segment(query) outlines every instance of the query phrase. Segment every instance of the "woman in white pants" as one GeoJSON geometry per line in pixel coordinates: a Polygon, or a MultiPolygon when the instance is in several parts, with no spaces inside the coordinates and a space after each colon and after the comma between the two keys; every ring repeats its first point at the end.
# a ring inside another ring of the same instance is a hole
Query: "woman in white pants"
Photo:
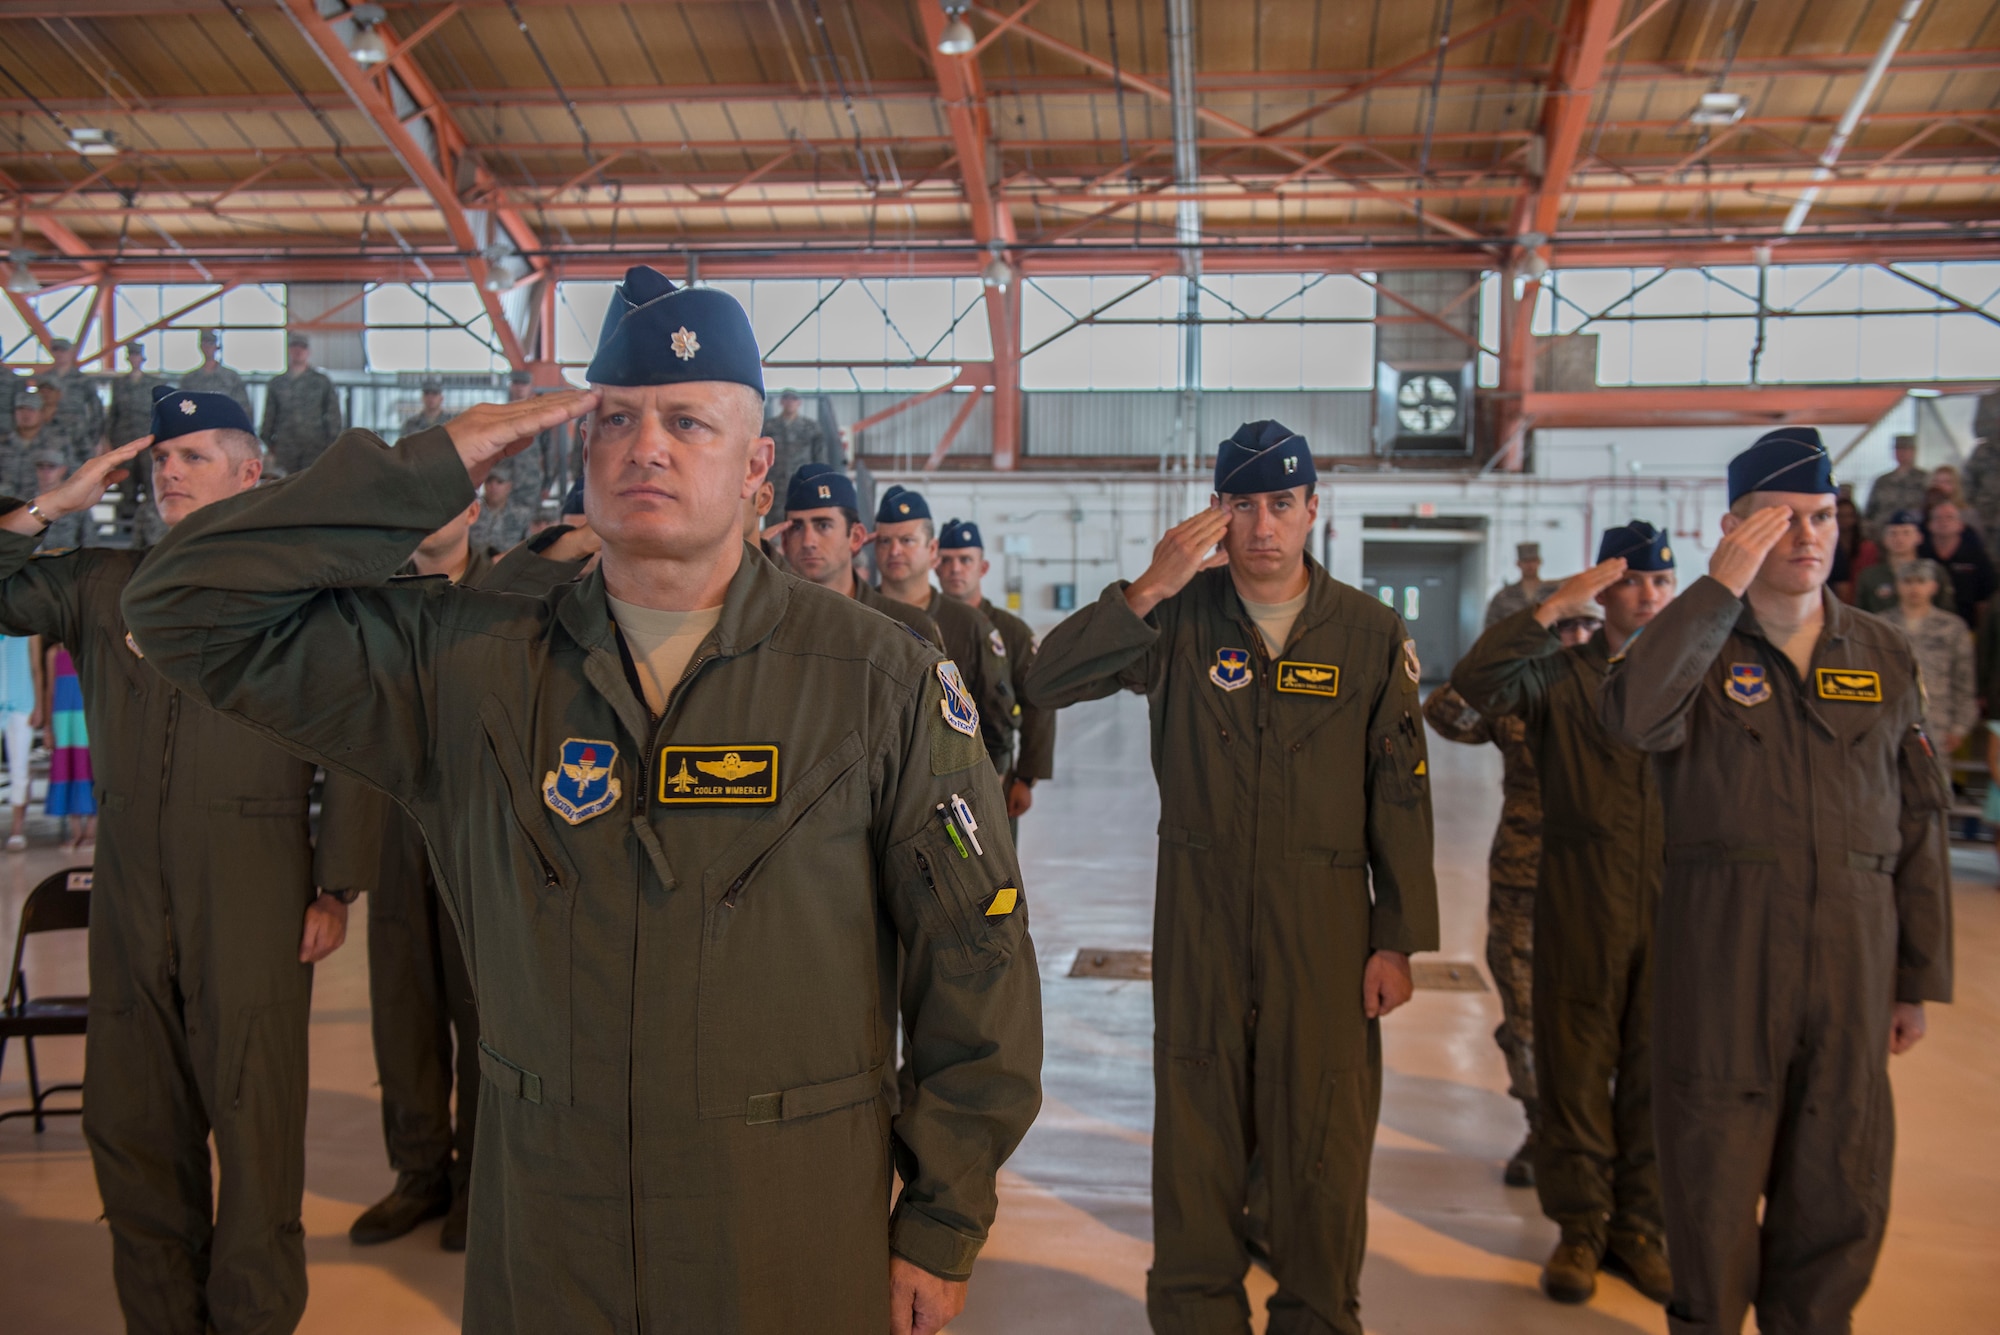
{"type": "Polygon", "coordinates": [[[0,737],[4,737],[7,779],[7,798],[12,807],[10,832],[5,845],[9,852],[21,852],[27,847],[24,830],[26,810],[29,799],[32,720],[36,697],[29,638],[0,636],[0,737]]]}

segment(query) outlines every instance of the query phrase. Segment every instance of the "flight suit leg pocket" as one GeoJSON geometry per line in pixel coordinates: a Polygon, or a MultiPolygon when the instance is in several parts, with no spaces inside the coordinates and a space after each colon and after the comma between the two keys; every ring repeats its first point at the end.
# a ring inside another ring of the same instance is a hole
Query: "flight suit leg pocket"
{"type": "Polygon", "coordinates": [[[1374,1123],[1367,1069],[1355,1067],[1326,1072],[1315,1089],[1296,1089],[1292,1096],[1297,1103],[1313,1100],[1299,1111],[1310,1109],[1297,1159],[1300,1176],[1326,1194],[1346,1202],[1358,1189],[1365,1190],[1374,1123]]]}

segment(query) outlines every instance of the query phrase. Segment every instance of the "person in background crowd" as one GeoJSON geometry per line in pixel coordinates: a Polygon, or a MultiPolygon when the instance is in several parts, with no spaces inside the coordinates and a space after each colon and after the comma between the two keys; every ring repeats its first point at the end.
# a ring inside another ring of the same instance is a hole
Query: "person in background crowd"
{"type": "MultiPolygon", "coordinates": [[[[1920,558],[1919,551],[1924,541],[1923,516],[1916,510],[1901,510],[1887,516],[1880,528],[1880,546],[1875,560],[1856,573],[1854,603],[1864,610],[1879,613],[1890,611],[1899,605],[1895,575],[1904,566],[1920,558]]],[[[1956,610],[1951,585],[1947,581],[1938,591],[1936,605],[1946,611],[1956,610]]]]}
{"type": "MultiPolygon", "coordinates": [[[[51,447],[35,450],[29,457],[34,479],[25,494],[39,495],[54,489],[71,473],[61,453],[51,447]]],[[[59,552],[84,545],[87,514],[77,513],[62,516],[51,523],[43,535],[39,550],[50,553],[59,552]]]]}
{"type": "Polygon", "coordinates": [[[8,852],[20,852],[26,850],[25,822],[30,796],[30,761],[37,702],[36,677],[32,660],[32,637],[0,635],[0,739],[5,745],[8,802],[11,807],[11,827],[5,843],[8,852]]]}
{"type": "Polygon", "coordinates": [[[261,432],[262,442],[285,475],[292,475],[312,465],[338,435],[344,426],[339,392],[330,379],[311,365],[310,340],[304,333],[294,332],[287,336],[287,370],[268,381],[261,432]]]}
{"type": "Polygon", "coordinates": [[[2000,437],[1980,434],[1982,416],[2000,419],[2000,394],[1988,393],[1975,408],[1974,446],[1967,460],[1962,481],[1965,499],[1982,532],[2000,535],[2000,437]]]}
{"type": "Polygon", "coordinates": [[[505,553],[527,538],[537,513],[533,490],[517,485],[517,473],[529,471],[529,466],[519,462],[526,457],[525,453],[499,462],[485,480],[481,490],[481,511],[471,530],[470,539],[474,549],[495,557],[505,553]]]}
{"type": "Polygon", "coordinates": [[[11,419],[4,434],[0,434],[0,494],[11,495],[32,494],[34,472],[31,457],[49,446],[42,438],[46,429],[46,399],[37,386],[30,384],[21,388],[14,398],[11,410],[11,419]]]}
{"type": "Polygon", "coordinates": [[[770,476],[775,479],[789,480],[804,463],[819,463],[838,468],[840,462],[838,448],[830,449],[819,420],[802,414],[802,399],[796,391],[787,388],[777,397],[778,413],[765,417],[763,432],[774,441],[774,461],[770,476]]]}
{"type": "Polygon", "coordinates": [[[1917,551],[1919,556],[1937,562],[1946,572],[1950,580],[1953,608],[1968,627],[1976,626],[1986,605],[2000,586],[2000,582],[1980,535],[1965,526],[1960,505],[1945,499],[1933,506],[1929,512],[1926,539],[1917,551]]]}
{"type": "MultiPolygon", "coordinates": [[[[515,457],[517,465],[522,458],[529,458],[529,463],[515,469],[517,479],[526,480],[531,468],[536,496],[544,498],[582,480],[580,457],[573,457],[574,434],[571,424],[566,423],[541,432],[532,448],[515,457]]],[[[520,402],[536,396],[532,374],[526,370],[515,370],[509,375],[508,402],[520,402]]]]}
{"type": "MultiPolygon", "coordinates": [[[[1438,687],[1424,703],[1425,719],[1445,740],[1468,745],[1494,744],[1500,751],[1503,768],[1501,813],[1488,855],[1489,887],[1485,956],[1502,1008],[1502,1021],[1493,1033],[1509,1074],[1509,1095],[1522,1104],[1527,1127],[1523,1141],[1503,1166],[1503,1182],[1512,1187],[1532,1187],[1539,1112],[1532,1019],[1533,913],[1542,842],[1542,808],[1533,752],[1527,743],[1526,724],[1516,715],[1486,719],[1447,683],[1438,687]]],[[[1600,619],[1578,616],[1560,621],[1551,629],[1566,649],[1585,643],[1602,624],[1600,619]]]]}
{"type": "Polygon", "coordinates": [[[421,385],[421,404],[418,412],[403,419],[398,436],[406,436],[444,424],[451,415],[444,410],[444,398],[442,382],[434,378],[426,378],[421,385]]]}
{"type": "Polygon", "coordinates": [[[220,335],[216,329],[204,328],[197,334],[201,360],[197,366],[178,377],[178,387],[189,391],[223,393],[237,402],[247,417],[253,410],[248,390],[240,374],[220,361],[220,335]]]}
{"type": "Polygon", "coordinates": [[[1914,648],[1925,688],[1923,724],[1933,740],[1945,778],[1950,779],[1950,758],[1980,718],[1975,671],[1973,634],[1954,613],[1937,609],[1933,600],[1941,587],[1949,587],[1938,564],[1921,558],[1901,568],[1897,577],[1899,607],[1886,615],[1905,630],[1914,648]]]}
{"type": "Polygon", "coordinates": [[[1888,1220],[1895,1133],[1889,1059],[1923,1040],[1926,1002],[1952,997],[1952,915],[1945,790],[1922,725],[1917,661],[1902,630],[1824,594],[1836,532],[1831,464],[1815,429],[1791,426],[1769,433],[1728,465],[1729,510],[1707,574],[1678,595],[1630,645],[1602,688],[1601,717],[1614,737],[1652,753],[1666,820],[1665,879],[1656,931],[1654,1113],[1674,1279],[1668,1326],[1673,1335],[1738,1335],[1753,1304],[1762,1332],[1846,1333],[1878,1259],[1888,1220]]]}
{"type": "Polygon", "coordinates": [[[1860,571],[1879,560],[1879,553],[1874,543],[1863,534],[1860,513],[1850,497],[1844,495],[1837,501],[1836,510],[1840,533],[1835,549],[1833,570],[1828,584],[1836,596],[1849,603],[1856,601],[1856,579],[1860,571]]]}
{"type": "Polygon", "coordinates": [[[1542,558],[1538,542],[1524,542],[1517,545],[1517,568],[1521,576],[1519,580],[1505,586],[1489,601],[1483,625],[1490,627],[1506,617],[1537,603],[1556,586],[1541,579],[1542,558]]]}
{"type": "Polygon", "coordinates": [[[892,599],[856,575],[853,559],[869,536],[857,512],[858,496],[852,480],[829,465],[809,462],[795,471],[787,487],[785,520],[764,532],[782,545],[781,570],[859,602],[901,623],[938,648],[944,648],[944,637],[936,622],[921,608],[892,599]]]}
{"type": "Polygon", "coordinates": [[[1895,464],[1892,472],[1877,477],[1870,490],[1864,513],[1864,534],[1879,541],[1891,515],[1901,512],[1913,512],[1921,515],[1925,508],[1929,475],[1916,467],[1917,445],[1915,435],[1896,435],[1892,447],[1895,464]]]}
{"type": "Polygon", "coordinates": [[[50,420],[51,429],[62,438],[70,466],[74,468],[101,450],[106,424],[104,407],[95,384],[78,368],[75,350],[69,339],[57,338],[50,342],[51,365],[37,377],[44,387],[55,392],[56,398],[50,420]]]}
{"type": "Polygon", "coordinates": [[[1957,507],[1961,519],[1968,531],[1979,532],[1976,517],[1965,497],[1957,468],[1949,463],[1933,469],[1926,484],[1924,510],[1927,515],[1940,504],[1948,502],[1957,507]]]}
{"type": "Polygon", "coordinates": [[[169,383],[166,377],[145,370],[146,354],[143,344],[135,340],[125,345],[128,369],[112,381],[110,410],[107,416],[105,446],[114,448],[147,433],[150,428],[154,388],[169,383]]]}
{"type": "Polygon", "coordinates": [[[97,810],[84,699],[75,663],[66,645],[47,641],[42,671],[44,681],[42,723],[47,728],[50,763],[44,814],[57,819],[70,849],[77,851],[95,844],[97,810]]]}

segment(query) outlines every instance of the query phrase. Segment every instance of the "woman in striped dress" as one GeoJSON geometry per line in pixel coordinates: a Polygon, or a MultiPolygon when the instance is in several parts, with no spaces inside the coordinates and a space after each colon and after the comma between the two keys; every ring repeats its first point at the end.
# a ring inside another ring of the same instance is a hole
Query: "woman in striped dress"
{"type": "Polygon", "coordinates": [[[75,666],[67,648],[56,643],[48,648],[50,678],[48,728],[48,742],[51,759],[45,814],[65,819],[72,849],[94,843],[96,816],[88,733],[81,690],[75,666]]]}

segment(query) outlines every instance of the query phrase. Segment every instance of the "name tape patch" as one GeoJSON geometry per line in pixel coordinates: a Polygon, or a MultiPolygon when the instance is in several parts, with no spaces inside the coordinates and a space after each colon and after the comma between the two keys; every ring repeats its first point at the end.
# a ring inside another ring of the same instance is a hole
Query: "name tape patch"
{"type": "Polygon", "coordinates": [[[660,780],[657,800],[663,804],[773,804],[777,799],[779,748],[774,745],[732,745],[703,747],[663,746],[658,769],[660,780]]]}
{"type": "Polygon", "coordinates": [[[1832,668],[1818,668],[1815,672],[1818,696],[1825,700],[1866,703],[1881,703],[1883,698],[1880,676],[1876,671],[1832,668]]]}
{"type": "Polygon", "coordinates": [[[1299,693],[1330,697],[1337,696],[1340,671],[1339,666],[1296,661],[1282,660],[1276,666],[1276,691],[1287,693],[1299,693]]]}

